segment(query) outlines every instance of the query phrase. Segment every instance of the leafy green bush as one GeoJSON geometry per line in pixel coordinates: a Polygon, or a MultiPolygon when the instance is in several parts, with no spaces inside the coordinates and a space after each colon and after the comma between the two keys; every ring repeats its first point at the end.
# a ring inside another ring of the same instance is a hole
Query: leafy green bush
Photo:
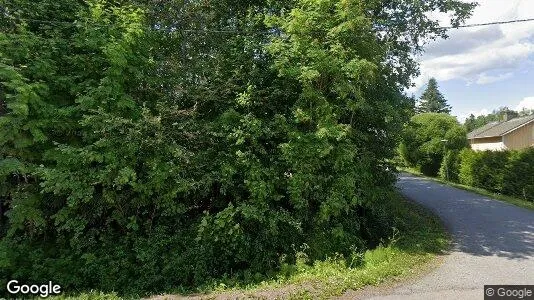
{"type": "Polygon", "coordinates": [[[522,151],[512,151],[503,176],[503,193],[521,198],[532,201],[534,201],[534,148],[530,148],[522,151]]]}
{"type": "Polygon", "coordinates": [[[373,247],[389,227],[381,205],[389,195],[395,179],[390,162],[411,102],[402,93],[417,70],[409,52],[419,46],[416,42],[443,32],[421,12],[415,24],[428,24],[417,30],[395,25],[381,30],[382,37],[377,39],[376,24],[389,19],[413,21],[411,11],[449,10],[457,21],[465,19],[473,6],[456,1],[436,1],[431,4],[352,1],[153,1],[63,0],[12,0],[2,9],[0,31],[0,294],[8,277],[30,282],[56,281],[66,291],[95,289],[135,295],[177,288],[191,289],[215,278],[259,278],[280,268],[280,256],[292,254],[294,246],[310,244],[310,260],[320,259],[335,251],[348,256],[352,247],[373,247]]]}
{"type": "Polygon", "coordinates": [[[444,156],[444,151],[451,150],[460,150],[466,147],[468,144],[465,131],[455,118],[447,114],[431,113],[424,113],[412,117],[409,124],[404,129],[402,141],[399,147],[399,151],[402,157],[409,166],[418,168],[424,174],[430,176],[437,176],[444,156]]]}

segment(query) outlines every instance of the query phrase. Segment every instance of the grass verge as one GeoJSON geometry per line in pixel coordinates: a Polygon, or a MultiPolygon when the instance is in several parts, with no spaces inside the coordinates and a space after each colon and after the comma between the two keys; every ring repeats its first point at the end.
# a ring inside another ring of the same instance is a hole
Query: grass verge
{"type": "Polygon", "coordinates": [[[464,185],[444,180],[440,178],[432,177],[427,176],[421,173],[416,170],[409,168],[397,168],[401,171],[405,172],[432,180],[453,187],[472,192],[498,200],[504,202],[520,207],[532,210],[534,210],[534,202],[528,201],[510,196],[492,192],[481,188],[464,185]]]}
{"type": "MultiPolygon", "coordinates": [[[[328,259],[311,263],[307,259],[305,253],[299,253],[297,264],[283,266],[279,276],[256,284],[244,285],[237,284],[230,287],[220,282],[212,284],[201,289],[197,295],[170,295],[156,296],[151,299],[181,299],[185,298],[204,299],[324,299],[339,295],[349,290],[357,290],[369,285],[376,285],[383,282],[393,282],[420,274],[435,262],[438,255],[443,254],[448,248],[450,239],[438,217],[412,202],[405,199],[399,194],[384,207],[390,214],[396,225],[390,238],[374,249],[354,253],[351,258],[346,258],[336,255],[328,259]]],[[[94,292],[73,297],[61,296],[53,299],[81,299],[85,300],[120,299],[117,295],[94,292]]]]}

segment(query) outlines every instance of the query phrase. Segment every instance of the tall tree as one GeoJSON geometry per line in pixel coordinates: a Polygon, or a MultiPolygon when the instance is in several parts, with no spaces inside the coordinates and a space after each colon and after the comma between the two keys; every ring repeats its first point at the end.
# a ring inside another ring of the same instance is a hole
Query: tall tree
{"type": "Polygon", "coordinates": [[[363,248],[378,242],[380,235],[369,229],[388,230],[388,225],[370,226],[395,179],[389,164],[410,102],[402,93],[418,70],[412,53],[421,49],[420,42],[446,33],[426,12],[437,10],[450,12],[454,25],[466,19],[473,6],[458,0],[415,1],[311,0],[264,1],[236,0],[207,1],[103,0],[2,0],[0,19],[0,96],[8,111],[0,117],[0,206],[6,217],[0,218],[0,294],[8,277],[30,282],[59,281],[65,290],[88,289],[137,293],[198,285],[214,277],[263,273],[279,266],[281,256],[294,254],[293,245],[309,244],[312,260],[337,252],[349,254],[352,245],[363,248]]]}
{"type": "Polygon", "coordinates": [[[416,111],[419,113],[450,113],[450,106],[448,105],[446,100],[439,90],[437,82],[435,78],[431,78],[429,81],[426,89],[420,98],[420,101],[416,111]]]}
{"type": "Polygon", "coordinates": [[[465,120],[464,125],[464,126],[468,133],[469,132],[473,131],[474,129],[478,127],[477,124],[477,118],[472,114],[470,114],[468,118],[465,120]]]}

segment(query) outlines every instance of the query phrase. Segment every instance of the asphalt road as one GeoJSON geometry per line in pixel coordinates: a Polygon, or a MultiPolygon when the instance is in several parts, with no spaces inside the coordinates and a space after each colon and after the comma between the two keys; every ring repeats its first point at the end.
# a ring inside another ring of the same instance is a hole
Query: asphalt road
{"type": "Polygon", "coordinates": [[[405,283],[374,295],[367,295],[365,299],[484,299],[484,285],[497,284],[534,284],[534,211],[521,208],[476,194],[406,174],[400,174],[398,185],[404,195],[430,209],[440,217],[453,237],[453,247],[439,267],[421,278],[412,282],[405,283]]]}

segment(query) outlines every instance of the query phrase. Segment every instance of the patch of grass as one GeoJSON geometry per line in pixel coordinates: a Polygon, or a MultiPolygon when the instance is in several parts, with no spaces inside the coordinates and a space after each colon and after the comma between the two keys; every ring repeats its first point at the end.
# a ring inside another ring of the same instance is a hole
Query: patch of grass
{"type": "MultiPolygon", "coordinates": [[[[351,257],[343,257],[339,254],[322,261],[316,261],[310,264],[304,252],[298,252],[296,265],[283,265],[280,273],[275,277],[256,284],[241,285],[237,282],[215,282],[202,288],[202,299],[224,298],[237,299],[325,299],[336,295],[340,295],[349,290],[357,290],[369,285],[375,285],[387,281],[395,281],[416,275],[427,269],[439,254],[443,254],[448,247],[450,239],[441,222],[437,217],[421,207],[397,194],[397,196],[388,203],[385,208],[395,220],[396,227],[388,240],[382,242],[377,248],[364,251],[354,250],[351,257]]],[[[60,297],[53,299],[78,299],[91,300],[110,299],[118,299],[117,295],[95,294],[83,294],[76,298],[60,297]]],[[[167,295],[155,297],[154,299],[183,299],[184,295],[167,295]]]]}
{"type": "Polygon", "coordinates": [[[469,186],[465,185],[444,180],[440,178],[426,176],[414,169],[410,168],[399,168],[399,170],[415,175],[422,177],[453,187],[472,192],[485,196],[520,207],[532,210],[534,210],[534,202],[529,201],[502,194],[492,192],[481,188],[469,186]]]}
{"type": "Polygon", "coordinates": [[[325,261],[317,261],[311,266],[303,265],[301,270],[290,277],[285,283],[302,283],[318,281],[322,283],[321,290],[315,292],[319,298],[342,294],[345,290],[362,288],[367,285],[376,285],[388,279],[411,274],[417,271],[418,267],[427,262],[435,255],[441,253],[447,247],[448,238],[441,225],[440,221],[414,204],[399,197],[398,201],[390,206],[398,220],[397,221],[402,228],[395,231],[389,241],[374,249],[365,251],[362,255],[362,264],[357,267],[350,267],[342,257],[334,257],[325,261]]]}

